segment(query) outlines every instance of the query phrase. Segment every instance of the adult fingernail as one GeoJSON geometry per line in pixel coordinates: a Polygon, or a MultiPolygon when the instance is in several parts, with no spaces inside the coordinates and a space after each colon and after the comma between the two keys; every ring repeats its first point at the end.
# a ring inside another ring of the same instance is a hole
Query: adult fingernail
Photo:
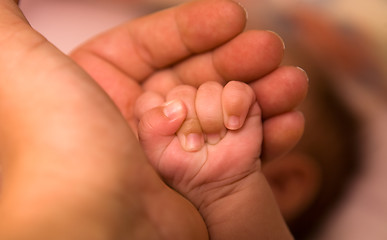
{"type": "Polygon", "coordinates": [[[303,68],[299,67],[296,67],[303,72],[305,74],[307,82],[309,82],[309,77],[305,70],[303,68]]]}
{"type": "Polygon", "coordinates": [[[237,1],[235,2],[244,10],[246,19],[247,21],[249,16],[248,13],[248,12],[246,8],[241,2],[237,1]]]}
{"type": "Polygon", "coordinates": [[[270,32],[276,35],[281,41],[283,46],[283,50],[287,49],[286,48],[285,42],[283,38],[277,33],[271,30],[267,30],[267,32],[270,32]]]}

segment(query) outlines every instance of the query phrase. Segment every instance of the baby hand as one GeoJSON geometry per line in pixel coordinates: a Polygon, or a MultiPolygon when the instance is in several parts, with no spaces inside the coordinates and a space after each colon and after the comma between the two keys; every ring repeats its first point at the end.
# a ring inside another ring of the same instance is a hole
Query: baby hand
{"type": "Polygon", "coordinates": [[[137,101],[136,111],[140,120],[138,128],[139,139],[150,162],[169,185],[189,199],[197,208],[209,201],[215,201],[214,196],[208,194],[214,190],[224,192],[242,183],[251,174],[260,169],[260,158],[262,139],[262,129],[261,112],[252,89],[245,83],[233,81],[224,86],[214,82],[206,82],[197,89],[186,85],[176,87],[167,94],[166,103],[160,104],[165,101],[155,93],[146,93],[137,101]]]}

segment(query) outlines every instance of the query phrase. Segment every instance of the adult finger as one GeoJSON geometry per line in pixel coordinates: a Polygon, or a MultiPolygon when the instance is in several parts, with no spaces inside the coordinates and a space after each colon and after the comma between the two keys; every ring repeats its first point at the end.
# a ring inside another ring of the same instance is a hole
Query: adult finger
{"type": "Polygon", "coordinates": [[[94,68],[106,64],[113,67],[110,71],[119,71],[136,80],[141,81],[153,73],[155,69],[163,68],[184,59],[193,54],[204,52],[220,45],[228,41],[244,30],[246,19],[245,10],[239,5],[233,1],[229,0],[199,0],[162,11],[133,21],[122,25],[98,37],[75,51],[72,55],[75,60],[87,69],[91,67],[94,68]]]}
{"type": "Polygon", "coordinates": [[[291,111],[299,105],[305,99],[308,89],[308,78],[304,71],[297,67],[284,66],[277,69],[268,75],[258,80],[251,83],[250,85],[254,90],[256,94],[257,100],[259,102],[262,109],[263,118],[266,119],[291,111]]]}
{"type": "Polygon", "coordinates": [[[261,79],[250,84],[255,92],[257,100],[260,104],[264,121],[263,127],[264,133],[262,159],[268,161],[279,157],[285,154],[293,148],[299,142],[304,130],[304,119],[301,113],[292,111],[305,99],[308,89],[308,77],[302,69],[295,67],[283,66],[261,79]]]}
{"type": "Polygon", "coordinates": [[[294,112],[289,112],[276,116],[264,121],[263,126],[263,137],[264,135],[263,144],[262,158],[263,162],[272,160],[282,156],[291,150],[298,142],[301,138],[304,130],[304,118],[302,112],[292,111],[294,112]]]}
{"type": "Polygon", "coordinates": [[[174,67],[174,72],[184,84],[189,84],[194,86],[198,86],[204,82],[212,80],[212,81],[227,82],[232,80],[236,80],[246,82],[251,82],[271,72],[279,66],[283,58],[284,47],[282,39],[272,32],[266,31],[249,31],[241,34],[236,37],[229,42],[211,52],[195,56],[184,61],[174,67]]]}

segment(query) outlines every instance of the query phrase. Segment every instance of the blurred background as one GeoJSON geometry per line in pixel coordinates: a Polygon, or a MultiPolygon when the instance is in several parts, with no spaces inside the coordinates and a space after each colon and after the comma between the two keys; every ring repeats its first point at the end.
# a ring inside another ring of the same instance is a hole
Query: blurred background
{"type": "MultiPolygon", "coordinates": [[[[262,29],[275,31],[284,39],[286,46],[284,64],[299,66],[307,71],[310,81],[310,91],[305,103],[299,108],[305,113],[306,119],[305,135],[296,149],[315,158],[320,166],[322,179],[318,195],[304,206],[299,215],[286,219],[297,239],[351,240],[378,239],[387,239],[387,129],[387,0],[240,0],[248,12],[248,29],[262,29]]],[[[184,2],[179,0],[22,0],[20,5],[31,25],[66,54],[74,48],[94,35],[131,19],[184,2]]]]}

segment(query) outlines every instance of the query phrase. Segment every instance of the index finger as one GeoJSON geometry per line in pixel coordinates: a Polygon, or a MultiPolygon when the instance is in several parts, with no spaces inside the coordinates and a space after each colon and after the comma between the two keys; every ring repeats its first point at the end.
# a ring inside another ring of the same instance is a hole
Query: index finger
{"type": "Polygon", "coordinates": [[[72,54],[76,58],[82,58],[82,55],[91,55],[123,72],[131,78],[140,81],[146,78],[156,70],[171,65],[192,55],[210,50],[228,41],[243,31],[246,21],[246,14],[243,8],[235,2],[230,0],[199,0],[162,11],[130,22],[122,25],[89,42],[72,54]],[[121,56],[129,56],[124,58],[121,56]]]}

